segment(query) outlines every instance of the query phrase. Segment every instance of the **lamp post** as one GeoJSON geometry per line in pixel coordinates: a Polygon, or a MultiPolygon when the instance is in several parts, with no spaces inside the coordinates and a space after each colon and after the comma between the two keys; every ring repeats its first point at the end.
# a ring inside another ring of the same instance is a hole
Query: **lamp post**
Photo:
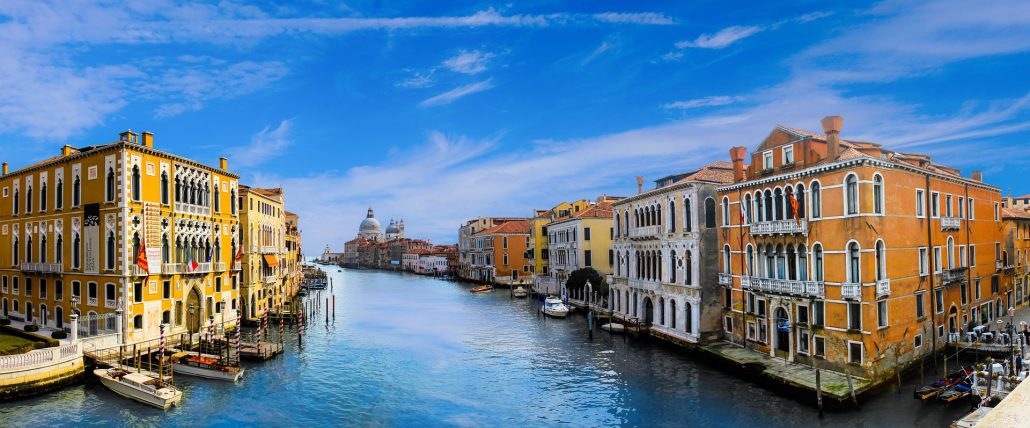
{"type": "Polygon", "coordinates": [[[1015,374],[1014,347],[1014,343],[1016,339],[1016,334],[1014,322],[1014,317],[1015,309],[1011,305],[1008,309],[1009,318],[1009,323],[1008,327],[1010,347],[1008,357],[1010,370],[1010,374],[1015,374]]]}

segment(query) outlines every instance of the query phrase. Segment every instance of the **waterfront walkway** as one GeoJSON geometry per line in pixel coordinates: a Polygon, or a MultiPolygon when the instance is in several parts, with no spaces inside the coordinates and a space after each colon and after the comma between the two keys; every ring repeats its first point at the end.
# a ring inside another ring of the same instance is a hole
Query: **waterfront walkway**
{"type": "MultiPolygon", "coordinates": [[[[743,348],[738,345],[722,341],[718,341],[699,347],[702,351],[710,353],[719,358],[737,365],[751,373],[759,373],[765,377],[794,387],[812,391],[814,397],[816,389],[816,370],[811,366],[786,362],[782,359],[773,358],[767,354],[743,348]]],[[[821,374],[821,387],[825,397],[843,402],[851,398],[847,379],[844,374],[822,369],[821,374]]],[[[852,382],[856,395],[860,394],[871,385],[870,381],[856,376],[851,376],[852,382]]]]}

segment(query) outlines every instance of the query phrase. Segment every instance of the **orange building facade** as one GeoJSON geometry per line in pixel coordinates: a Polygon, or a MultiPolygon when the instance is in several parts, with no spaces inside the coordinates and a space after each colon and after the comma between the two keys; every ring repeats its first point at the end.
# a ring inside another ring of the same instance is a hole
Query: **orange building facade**
{"type": "Polygon", "coordinates": [[[769,355],[800,363],[871,378],[882,377],[933,352],[971,326],[993,321],[1015,302],[1004,248],[999,189],[982,182],[979,172],[967,178],[954,169],[932,163],[928,156],[890,151],[877,144],[840,140],[841,118],[834,115],[823,120],[825,135],[779,126],[755,150],[746,166],[746,148],[733,147],[734,183],[719,188],[719,235],[724,335],[730,340],[769,355]]]}
{"type": "Polygon", "coordinates": [[[531,280],[531,269],[532,263],[526,257],[526,252],[529,243],[530,225],[528,220],[513,220],[505,222],[482,231],[472,236],[471,245],[471,269],[472,279],[491,282],[501,282],[512,283],[531,280]]]}

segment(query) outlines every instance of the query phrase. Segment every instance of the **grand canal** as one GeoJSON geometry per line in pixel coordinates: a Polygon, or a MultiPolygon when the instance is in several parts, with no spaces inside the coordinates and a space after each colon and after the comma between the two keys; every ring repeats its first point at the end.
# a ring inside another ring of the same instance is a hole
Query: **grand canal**
{"type": "MultiPolygon", "coordinates": [[[[861,411],[829,412],[820,419],[815,409],[718,369],[667,345],[596,333],[589,339],[583,316],[562,320],[539,318],[532,300],[512,300],[504,290],[481,296],[468,293],[466,285],[413,275],[371,271],[330,270],[336,301],[335,319],[326,324],[323,312],[311,323],[299,347],[295,332],[287,333],[287,354],[267,362],[248,364],[245,378],[237,384],[175,377],[185,394],[181,407],[163,412],[132,403],[91,382],[32,399],[0,404],[0,426],[130,425],[171,426],[247,425],[268,426],[541,426],[751,426],[774,427],[813,426],[945,426],[968,410],[964,405],[951,408],[916,402],[910,395],[919,378],[906,382],[900,395],[890,389],[864,403],[861,411]]],[[[328,290],[319,297],[323,306],[328,290]]]]}

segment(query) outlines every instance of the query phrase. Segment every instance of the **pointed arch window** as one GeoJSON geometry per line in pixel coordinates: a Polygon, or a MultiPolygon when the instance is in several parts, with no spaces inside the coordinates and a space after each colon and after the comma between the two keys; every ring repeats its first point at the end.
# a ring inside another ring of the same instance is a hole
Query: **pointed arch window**
{"type": "Polygon", "coordinates": [[[170,248],[167,234],[162,235],[162,263],[170,263],[170,248]]]}
{"type": "Polygon", "coordinates": [[[670,221],[668,231],[673,233],[676,229],[676,216],[675,201],[669,201],[669,207],[668,212],[670,216],[670,221]]]}
{"type": "Polygon", "coordinates": [[[113,202],[115,198],[115,176],[113,168],[109,168],[106,177],[106,184],[105,188],[106,194],[106,202],[113,202]]]}
{"type": "Polygon", "coordinates": [[[30,263],[33,261],[32,240],[32,236],[28,235],[26,238],[25,253],[25,262],[30,263]]]}
{"type": "Polygon", "coordinates": [[[47,263],[47,239],[46,235],[41,235],[40,242],[40,248],[39,259],[40,263],[47,263]]]}
{"type": "Polygon", "coordinates": [[[19,211],[20,193],[18,188],[14,188],[13,199],[13,214],[17,215],[19,211]]]}
{"type": "Polygon", "coordinates": [[[32,210],[32,196],[33,198],[32,185],[28,186],[27,187],[25,202],[25,212],[29,214],[32,210]]]}
{"type": "Polygon", "coordinates": [[[141,179],[140,170],[138,165],[134,165],[132,171],[131,185],[132,187],[132,196],[133,200],[137,201],[141,201],[141,179]]]}
{"type": "Polygon", "coordinates": [[[81,202],[81,185],[80,176],[76,175],[73,181],[73,190],[72,194],[73,198],[73,206],[78,207],[81,202]]]}
{"type": "Polygon", "coordinates": [[[130,258],[133,265],[135,262],[138,257],[140,251],[141,243],[140,237],[138,232],[133,234],[132,247],[132,252],[130,258]]]}
{"type": "Polygon", "coordinates": [[[40,211],[47,211],[47,205],[48,187],[46,182],[41,183],[40,202],[40,211]]]}
{"type": "Polygon", "coordinates": [[[692,232],[692,221],[693,217],[692,208],[692,203],[690,198],[684,198],[684,232],[692,232]]]}
{"type": "Polygon", "coordinates": [[[230,203],[231,207],[231,211],[234,216],[237,212],[236,194],[236,190],[235,189],[231,189],[230,194],[231,198],[230,198],[232,202],[230,203]]]}
{"type": "Polygon", "coordinates": [[[675,250],[671,250],[669,259],[670,263],[670,283],[675,284],[677,279],[676,276],[677,269],[676,262],[677,264],[676,254],[675,250]]]}
{"type": "Polygon", "coordinates": [[[59,234],[56,241],[55,248],[55,255],[54,259],[55,263],[63,263],[63,236],[59,234]]]}
{"type": "Polygon", "coordinates": [[[63,179],[58,179],[56,184],[55,201],[55,209],[63,209],[63,179]]]}
{"type": "Polygon", "coordinates": [[[106,251],[106,269],[110,270],[114,270],[115,266],[115,256],[116,252],[114,232],[109,232],[107,240],[106,251]]]}
{"type": "Polygon", "coordinates": [[[81,241],[80,236],[78,232],[73,232],[73,261],[73,268],[77,269],[80,267],[81,259],[81,241]]]}
{"type": "Polygon", "coordinates": [[[161,194],[161,204],[169,204],[169,183],[167,171],[162,171],[161,178],[160,188],[161,194]]]}
{"type": "Polygon", "coordinates": [[[18,266],[19,262],[19,238],[15,235],[12,242],[12,265],[18,266]]]}
{"type": "Polygon", "coordinates": [[[692,267],[692,258],[691,253],[688,249],[684,254],[684,284],[690,285],[693,284],[692,267]]]}

